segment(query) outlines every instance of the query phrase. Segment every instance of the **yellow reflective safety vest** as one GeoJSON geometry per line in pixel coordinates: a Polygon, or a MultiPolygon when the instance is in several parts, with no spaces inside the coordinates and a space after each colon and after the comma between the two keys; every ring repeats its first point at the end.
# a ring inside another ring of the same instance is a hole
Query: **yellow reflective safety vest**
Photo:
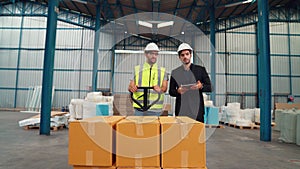
{"type": "MultiPolygon", "coordinates": [[[[152,68],[146,61],[143,65],[139,65],[135,66],[135,77],[134,75],[135,84],[142,87],[152,87],[158,84],[161,88],[165,75],[165,69],[164,67],[160,67],[159,68],[157,64],[152,65],[152,68]]],[[[133,94],[133,98],[138,101],[141,105],[145,105],[143,103],[143,89],[138,89],[138,91],[134,93],[133,94]]],[[[160,100],[149,109],[150,110],[160,110],[163,108],[164,94],[160,94],[160,100]]],[[[148,105],[153,103],[158,97],[158,94],[153,90],[149,90],[148,95],[148,105]]],[[[133,102],[133,107],[136,108],[140,108],[137,104],[133,102]]]]}

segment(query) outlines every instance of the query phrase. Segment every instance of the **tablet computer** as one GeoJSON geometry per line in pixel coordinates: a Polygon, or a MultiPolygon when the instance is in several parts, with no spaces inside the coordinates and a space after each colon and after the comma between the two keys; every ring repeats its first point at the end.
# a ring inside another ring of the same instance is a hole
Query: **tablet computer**
{"type": "Polygon", "coordinates": [[[193,86],[197,84],[195,83],[191,83],[193,84],[187,84],[181,85],[182,88],[189,89],[193,86]]]}

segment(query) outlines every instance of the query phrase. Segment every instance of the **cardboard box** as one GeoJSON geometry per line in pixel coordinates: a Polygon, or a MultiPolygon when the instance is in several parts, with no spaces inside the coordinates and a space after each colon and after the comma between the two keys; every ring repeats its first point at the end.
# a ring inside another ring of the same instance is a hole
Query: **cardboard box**
{"type": "Polygon", "coordinates": [[[161,160],[161,168],[180,168],[191,167],[202,168],[206,167],[206,155],[205,132],[205,125],[199,122],[188,117],[176,117],[160,117],[161,129],[161,143],[162,149],[161,160]]]}
{"type": "Polygon", "coordinates": [[[163,107],[161,116],[168,116],[168,115],[171,110],[171,104],[164,104],[163,107]]]}
{"type": "Polygon", "coordinates": [[[159,167],[117,167],[117,169],[162,169],[159,167]]]}
{"type": "Polygon", "coordinates": [[[185,167],[183,168],[163,168],[166,169],[207,169],[207,167],[195,167],[189,168],[185,167]]]}
{"type": "Polygon", "coordinates": [[[295,108],[296,109],[300,109],[300,103],[275,103],[275,109],[291,109],[295,108]]]}
{"type": "Polygon", "coordinates": [[[115,138],[114,133],[115,127],[117,122],[124,118],[123,116],[98,116],[96,117],[88,118],[83,120],[75,121],[70,122],[69,127],[69,164],[79,166],[111,166],[115,163],[115,159],[113,156],[113,152],[115,151],[114,142],[115,138]]]}
{"type": "Polygon", "coordinates": [[[107,167],[101,166],[73,166],[73,169],[116,169],[116,167],[114,166],[107,167]]]}
{"type": "Polygon", "coordinates": [[[132,115],[134,114],[134,110],[131,99],[129,94],[116,94],[115,96],[114,94],[113,109],[113,114],[116,115],[121,115],[125,116],[132,115]]]}
{"type": "Polygon", "coordinates": [[[133,166],[138,167],[160,167],[160,125],[158,119],[158,117],[154,116],[129,116],[118,123],[117,123],[116,146],[116,167],[131,167],[133,166]]]}

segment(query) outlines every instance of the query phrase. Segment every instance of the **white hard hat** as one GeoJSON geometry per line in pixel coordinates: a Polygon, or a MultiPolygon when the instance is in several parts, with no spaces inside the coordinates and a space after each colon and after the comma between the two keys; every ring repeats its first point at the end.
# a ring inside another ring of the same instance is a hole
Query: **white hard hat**
{"type": "Polygon", "coordinates": [[[182,43],[178,48],[177,53],[178,53],[183,50],[191,50],[192,51],[193,50],[190,45],[186,43],[182,43]]]}
{"type": "Polygon", "coordinates": [[[155,43],[152,42],[148,44],[147,45],[144,50],[145,51],[160,51],[158,47],[155,43]]]}

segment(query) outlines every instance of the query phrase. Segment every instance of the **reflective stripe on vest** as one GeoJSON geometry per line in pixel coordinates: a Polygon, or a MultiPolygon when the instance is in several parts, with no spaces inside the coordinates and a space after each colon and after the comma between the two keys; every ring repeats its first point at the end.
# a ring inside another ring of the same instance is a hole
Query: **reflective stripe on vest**
{"type": "MultiPolygon", "coordinates": [[[[135,82],[138,86],[147,87],[152,87],[156,85],[162,86],[163,79],[165,75],[165,68],[162,67],[158,68],[157,64],[153,64],[152,69],[148,63],[144,63],[141,68],[141,65],[135,66],[135,82]],[[150,76],[150,72],[151,70],[151,74],[150,76]]],[[[137,100],[142,106],[143,104],[143,89],[138,89],[138,91],[133,94],[133,98],[137,100]]],[[[158,110],[163,108],[164,94],[161,94],[160,99],[157,103],[152,106],[149,110],[158,110]]],[[[157,99],[158,95],[155,91],[151,90],[148,93],[148,99],[150,103],[148,103],[148,105],[152,103],[153,101],[157,99]]],[[[133,107],[138,108],[140,108],[137,104],[133,102],[133,107]]]]}

